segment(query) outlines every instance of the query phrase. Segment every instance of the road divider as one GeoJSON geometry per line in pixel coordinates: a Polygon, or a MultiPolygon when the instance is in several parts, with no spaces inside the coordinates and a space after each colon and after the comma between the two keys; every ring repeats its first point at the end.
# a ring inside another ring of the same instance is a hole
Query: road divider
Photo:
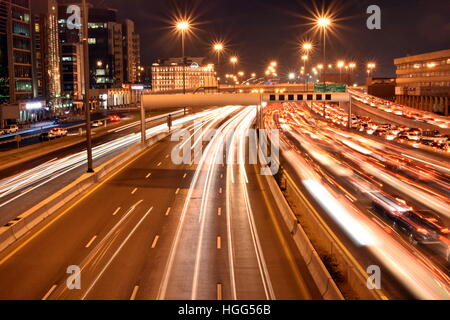
{"type": "Polygon", "coordinates": [[[285,224],[290,231],[297,248],[302,256],[315,283],[322,296],[326,300],[344,300],[343,296],[330,274],[326,268],[302,227],[280,189],[274,177],[272,176],[264,176],[272,196],[273,197],[285,224]]]}

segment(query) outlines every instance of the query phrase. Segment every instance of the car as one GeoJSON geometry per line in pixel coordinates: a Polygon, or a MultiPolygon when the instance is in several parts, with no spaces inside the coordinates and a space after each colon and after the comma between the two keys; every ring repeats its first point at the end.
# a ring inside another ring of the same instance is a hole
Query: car
{"type": "Polygon", "coordinates": [[[1,129],[0,130],[0,135],[4,135],[6,133],[5,130],[1,129]]]}
{"type": "Polygon", "coordinates": [[[96,120],[98,121],[95,121],[92,123],[92,127],[100,127],[104,125],[104,122],[100,120],[96,120]]]}
{"type": "Polygon", "coordinates": [[[384,129],[378,129],[374,131],[373,134],[375,136],[381,136],[379,137],[386,136],[388,133],[388,131],[384,129]]]}
{"type": "Polygon", "coordinates": [[[42,141],[49,141],[57,137],[53,135],[49,132],[45,132],[40,134],[39,139],[42,141]]]}
{"type": "Polygon", "coordinates": [[[435,231],[440,235],[444,237],[449,238],[450,236],[450,229],[444,225],[443,221],[436,215],[431,211],[429,210],[419,210],[411,212],[411,216],[413,220],[419,221],[424,224],[429,228],[435,231]]]}
{"type": "Polygon", "coordinates": [[[420,244],[425,245],[442,244],[439,238],[440,234],[427,223],[420,216],[410,208],[390,197],[379,192],[372,194],[372,209],[381,216],[384,220],[392,225],[392,228],[401,234],[407,237],[409,242],[414,245],[420,244]]]}
{"type": "Polygon", "coordinates": [[[109,117],[109,121],[112,122],[119,122],[120,120],[120,116],[116,115],[112,115],[109,117]]]}
{"type": "Polygon", "coordinates": [[[16,125],[9,125],[4,128],[5,134],[9,134],[18,132],[19,131],[19,127],[16,125]]]}
{"type": "Polygon", "coordinates": [[[68,133],[68,131],[62,128],[53,128],[49,131],[49,135],[53,136],[54,137],[63,137],[67,135],[68,133]]]}

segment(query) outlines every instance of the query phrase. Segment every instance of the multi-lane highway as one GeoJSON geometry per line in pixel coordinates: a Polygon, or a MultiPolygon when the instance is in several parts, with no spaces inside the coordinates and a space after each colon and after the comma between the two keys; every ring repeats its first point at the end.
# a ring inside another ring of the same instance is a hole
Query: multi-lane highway
{"type": "MultiPolygon", "coordinates": [[[[0,182],[0,225],[4,224],[50,196],[82,175],[85,171],[85,162],[86,158],[85,141],[80,143],[61,148],[21,164],[0,171],[0,178],[4,178],[0,182]]],[[[140,121],[130,123],[110,129],[104,134],[93,139],[93,148],[94,166],[96,167],[118,155],[132,145],[139,143],[140,139],[140,121]]],[[[152,135],[165,129],[168,113],[148,118],[147,120],[148,136],[152,135]]],[[[175,118],[182,115],[182,111],[171,112],[175,118]]]]}
{"type": "Polygon", "coordinates": [[[449,196],[449,172],[445,160],[437,160],[400,145],[389,144],[344,130],[317,117],[305,105],[289,103],[270,107],[265,126],[279,128],[283,134],[284,165],[297,182],[299,188],[313,204],[332,228],[345,243],[345,247],[351,250],[364,269],[373,264],[383,266],[386,276],[383,282],[383,288],[395,297],[404,296],[406,292],[417,298],[440,299],[449,297],[450,286],[448,252],[449,244],[448,233],[450,205],[449,196]],[[381,212],[374,206],[375,202],[384,204],[385,211],[381,212]]]}
{"type": "Polygon", "coordinates": [[[155,145],[78,200],[68,204],[50,221],[45,222],[0,255],[0,298],[9,299],[321,299],[320,295],[281,218],[279,210],[263,179],[256,173],[256,167],[242,162],[247,145],[243,132],[254,124],[256,107],[227,107],[198,115],[203,130],[189,122],[184,122],[190,136],[181,142],[165,140],[155,145]],[[184,147],[188,142],[205,147],[202,156],[185,164],[174,164],[172,152],[184,147]],[[74,265],[81,269],[81,290],[67,290],[67,267],[74,265]],[[209,129],[218,129],[219,134],[214,135],[209,143],[202,142],[209,129]],[[224,154],[225,135],[231,138],[229,153],[224,154]],[[225,156],[242,160],[228,165],[222,161],[225,156]]]}

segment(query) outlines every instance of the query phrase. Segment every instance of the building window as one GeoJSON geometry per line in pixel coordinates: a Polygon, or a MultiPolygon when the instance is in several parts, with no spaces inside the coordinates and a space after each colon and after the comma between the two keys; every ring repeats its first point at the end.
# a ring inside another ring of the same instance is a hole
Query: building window
{"type": "Polygon", "coordinates": [[[16,91],[19,92],[32,92],[32,85],[31,81],[19,80],[17,80],[16,83],[16,91]]]}
{"type": "Polygon", "coordinates": [[[89,38],[88,41],[89,44],[96,44],[96,38],[89,38]]]}
{"type": "Polygon", "coordinates": [[[13,33],[26,36],[30,36],[30,30],[28,25],[20,23],[14,22],[13,25],[13,33]]]}

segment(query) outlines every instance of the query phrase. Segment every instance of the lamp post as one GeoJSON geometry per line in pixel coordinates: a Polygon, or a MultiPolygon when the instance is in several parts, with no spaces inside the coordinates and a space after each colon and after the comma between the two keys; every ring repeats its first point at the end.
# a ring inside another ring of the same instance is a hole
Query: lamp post
{"type": "Polygon", "coordinates": [[[376,67],[376,64],[372,62],[369,62],[367,66],[368,70],[369,77],[371,77],[373,71],[376,67]]]}
{"type": "MultiPolygon", "coordinates": [[[[304,55],[303,53],[302,59],[304,63],[304,69],[307,70],[307,65],[306,65],[309,58],[309,54],[313,47],[311,42],[305,42],[304,44],[303,42],[302,48],[304,55]]],[[[306,91],[308,91],[309,82],[307,76],[306,79],[306,91]]]]}
{"type": "Polygon", "coordinates": [[[216,52],[217,56],[217,80],[218,88],[220,91],[220,76],[219,72],[220,66],[220,57],[224,49],[224,45],[222,43],[218,42],[213,44],[213,50],[216,52]]]}
{"type": "Polygon", "coordinates": [[[339,81],[342,82],[342,69],[345,65],[345,62],[341,60],[339,62],[338,60],[337,66],[339,70],[339,81]]]}
{"type": "MultiPolygon", "coordinates": [[[[328,27],[330,26],[332,22],[331,21],[328,17],[324,16],[317,18],[317,26],[322,30],[323,34],[323,64],[326,65],[326,36],[328,27]]],[[[324,80],[324,84],[326,83],[325,78],[323,75],[324,80]]]]}
{"type": "Polygon", "coordinates": [[[89,56],[88,37],[89,39],[88,30],[88,11],[87,0],[82,0],[83,21],[82,23],[83,27],[82,36],[83,52],[84,82],[85,90],[83,99],[85,111],[86,133],[87,160],[87,173],[93,173],[92,143],[91,122],[91,114],[89,98],[90,93],[90,75],[89,56]]]}
{"type": "MultiPolygon", "coordinates": [[[[235,77],[235,71],[236,65],[238,62],[238,58],[236,56],[232,56],[230,59],[230,63],[232,64],[233,70],[233,74],[235,77]]],[[[234,85],[234,90],[236,90],[236,81],[233,81],[234,85]]]]}
{"type": "Polygon", "coordinates": [[[176,27],[176,28],[181,34],[182,55],[182,57],[183,63],[182,61],[183,69],[183,94],[186,94],[186,67],[185,46],[185,33],[189,30],[190,26],[189,22],[185,20],[184,20],[177,22],[176,27]]]}

